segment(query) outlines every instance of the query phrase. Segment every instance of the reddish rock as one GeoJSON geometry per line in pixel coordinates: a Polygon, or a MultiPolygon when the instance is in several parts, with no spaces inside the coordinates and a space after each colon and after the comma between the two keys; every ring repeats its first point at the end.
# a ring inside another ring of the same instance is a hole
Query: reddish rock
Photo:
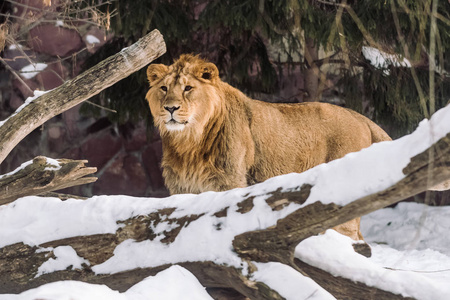
{"type": "Polygon", "coordinates": [[[85,45],[77,31],[57,26],[51,24],[49,25],[41,25],[34,28],[29,31],[29,46],[36,51],[55,56],[65,57],[81,49],[85,45]]]}
{"type": "Polygon", "coordinates": [[[131,195],[144,196],[149,184],[148,185],[148,180],[144,168],[141,163],[136,156],[130,155],[124,157],[124,170],[126,174],[126,178],[128,182],[127,187],[129,189],[125,189],[125,191],[129,191],[131,195]]]}
{"type": "Polygon", "coordinates": [[[81,132],[83,128],[79,129],[80,125],[84,125],[85,127],[85,123],[89,123],[90,124],[89,120],[81,118],[79,112],[80,108],[82,104],[80,104],[62,113],[62,115],[69,137],[69,138],[73,138],[78,137],[83,133],[81,132]],[[80,121],[83,120],[83,122],[80,121]]]}
{"type": "Polygon", "coordinates": [[[39,85],[34,80],[24,79],[21,81],[17,79],[16,79],[14,80],[13,81],[13,88],[18,89],[22,95],[22,99],[24,100],[34,95],[32,91],[39,89],[39,85]]]}
{"type": "Polygon", "coordinates": [[[144,196],[148,186],[148,182],[147,177],[143,168],[137,157],[130,155],[121,154],[107,167],[102,175],[94,185],[93,192],[95,194],[105,194],[109,195],[114,194],[123,194],[135,196],[144,196]]]}
{"type": "Polygon", "coordinates": [[[55,88],[59,86],[64,83],[68,76],[67,77],[68,72],[67,68],[62,65],[60,61],[55,64],[52,64],[47,66],[44,70],[38,73],[33,79],[38,82],[41,90],[50,90],[55,88]]]}
{"type": "Polygon", "coordinates": [[[19,107],[24,103],[23,98],[19,96],[14,92],[12,92],[11,95],[11,97],[9,101],[9,106],[14,110],[15,110],[19,107]]]}
{"type": "MultiPolygon", "coordinates": [[[[82,159],[86,159],[82,156],[80,147],[76,146],[74,147],[69,149],[64,152],[59,156],[62,158],[79,160],[82,159]]],[[[89,162],[88,162],[87,166],[94,166],[89,162]]]]}
{"type": "Polygon", "coordinates": [[[89,161],[89,165],[98,168],[100,171],[110,159],[121,149],[122,145],[120,139],[111,135],[94,135],[81,146],[82,156],[89,161]]]}
{"type": "Polygon", "coordinates": [[[10,47],[6,47],[4,52],[3,53],[3,57],[6,63],[12,68],[17,71],[30,64],[30,60],[33,61],[36,57],[36,56],[35,52],[29,50],[23,49],[19,49],[16,47],[22,47],[19,45],[12,45],[15,47],[12,49],[10,49],[11,45],[10,47]]]}
{"type": "Polygon", "coordinates": [[[65,140],[66,134],[66,129],[62,126],[57,125],[55,124],[49,123],[47,131],[48,141],[48,150],[52,155],[56,155],[55,158],[67,148],[66,139],[65,140]]]}
{"type": "Polygon", "coordinates": [[[87,48],[90,53],[94,53],[110,39],[111,39],[113,35],[110,35],[106,36],[105,31],[93,26],[89,28],[89,29],[86,33],[82,38],[87,48]]]}

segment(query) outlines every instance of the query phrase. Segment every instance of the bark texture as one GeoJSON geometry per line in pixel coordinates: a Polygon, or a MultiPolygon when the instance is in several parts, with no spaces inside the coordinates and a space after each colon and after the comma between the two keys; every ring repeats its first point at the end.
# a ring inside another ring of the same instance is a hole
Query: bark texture
{"type": "Polygon", "coordinates": [[[57,115],[77,105],[95,95],[110,86],[140,69],[166,52],[166,47],[162,36],[158,30],[154,30],[129,47],[103,61],[71,80],[67,81],[60,86],[33,100],[27,105],[7,119],[0,128],[0,164],[14,147],[28,134],[48,120],[57,115]]]}
{"type": "Polygon", "coordinates": [[[86,160],[75,160],[61,159],[57,160],[57,165],[50,164],[45,157],[40,156],[33,159],[32,163],[12,174],[6,176],[0,177],[0,205],[4,205],[24,196],[37,195],[74,186],[95,182],[97,178],[93,176],[89,176],[98,170],[92,167],[85,167],[86,160]]]}
{"type": "MultiPolygon", "coordinates": [[[[426,190],[431,186],[450,179],[450,133],[424,152],[414,157],[404,170],[405,178],[386,190],[356,200],[342,207],[334,204],[325,205],[319,202],[302,207],[287,216],[278,220],[277,225],[266,229],[248,232],[235,236],[232,245],[233,249],[249,267],[248,271],[250,275],[255,271],[253,262],[279,262],[285,264],[310,277],[339,299],[403,299],[402,296],[337,277],[302,262],[294,258],[294,248],[302,240],[354,218],[400,201],[410,196],[426,190]]],[[[47,242],[41,245],[48,250],[35,251],[38,248],[19,243],[0,248],[0,291],[10,293],[17,293],[48,282],[67,279],[105,284],[114,289],[124,291],[147,276],[153,275],[171,265],[165,264],[150,268],[131,269],[115,274],[95,274],[92,270],[93,266],[103,263],[114,255],[115,248],[126,240],[161,242],[170,244],[176,241],[182,228],[194,223],[202,217],[202,213],[171,217],[176,208],[166,207],[150,214],[119,221],[123,225],[115,233],[80,236],[47,242]],[[39,266],[53,256],[52,248],[69,244],[81,256],[90,262],[90,266],[85,265],[81,270],[67,270],[54,272],[36,277],[39,266]],[[159,235],[157,239],[151,228],[162,221],[178,225],[159,235]]],[[[178,264],[184,267],[194,274],[204,286],[211,289],[211,293],[219,300],[231,294],[230,298],[236,297],[236,292],[252,299],[283,299],[275,289],[261,282],[256,282],[241,269],[219,264],[212,261],[180,261],[178,264]]],[[[267,192],[266,202],[274,213],[290,203],[302,204],[308,199],[311,185],[305,185],[289,191],[274,190],[267,192]]],[[[255,197],[249,196],[240,201],[237,212],[245,215],[253,210],[255,197]]],[[[225,223],[229,213],[228,208],[212,213],[225,223]]],[[[194,196],[188,201],[196,201],[194,196]]]]}

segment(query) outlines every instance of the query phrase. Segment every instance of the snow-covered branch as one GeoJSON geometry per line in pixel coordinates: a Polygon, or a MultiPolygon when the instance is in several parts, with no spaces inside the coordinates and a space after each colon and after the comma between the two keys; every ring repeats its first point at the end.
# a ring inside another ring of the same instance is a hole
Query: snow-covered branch
{"type": "Polygon", "coordinates": [[[24,196],[35,195],[79,185],[95,182],[98,178],[86,175],[94,174],[98,169],[91,167],[86,167],[84,164],[88,161],[61,159],[55,160],[40,156],[30,161],[23,164],[16,170],[8,174],[0,175],[0,205],[6,204],[24,196]]]}

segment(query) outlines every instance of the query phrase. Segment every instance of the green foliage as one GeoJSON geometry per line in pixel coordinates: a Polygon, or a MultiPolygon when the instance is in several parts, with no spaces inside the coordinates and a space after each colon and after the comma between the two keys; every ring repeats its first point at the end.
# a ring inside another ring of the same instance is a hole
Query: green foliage
{"type": "MultiPolygon", "coordinates": [[[[339,97],[345,99],[348,106],[361,111],[363,101],[374,108],[373,116],[377,122],[386,124],[397,136],[412,129],[424,116],[420,103],[420,89],[428,100],[429,84],[428,57],[430,51],[431,7],[434,0],[320,0],[229,0],[217,1],[195,0],[136,0],[132,1],[115,1],[110,5],[100,7],[106,12],[114,12],[116,16],[111,19],[111,26],[115,34],[114,40],[93,56],[86,66],[91,65],[136,41],[140,37],[156,27],[164,36],[168,51],[158,62],[169,64],[182,53],[200,53],[218,66],[223,79],[250,94],[258,92],[273,93],[277,91],[280,71],[275,68],[274,62],[278,58],[269,56],[268,45],[277,45],[278,51],[288,57],[287,61],[293,63],[293,57],[300,54],[303,37],[311,38],[328,51],[340,52],[346,63],[338,67],[340,73],[336,88],[339,97]],[[413,69],[390,67],[389,72],[372,66],[362,57],[361,48],[368,45],[386,52],[408,57],[413,64],[413,69]]],[[[143,99],[148,86],[145,77],[145,71],[140,71],[102,93],[95,101],[118,110],[120,114],[110,116],[116,121],[122,122],[144,118],[150,121],[150,115],[143,99]]],[[[443,70],[449,70],[450,29],[450,5],[448,1],[439,1],[436,16],[437,21],[435,58],[438,71],[435,75],[436,108],[445,105],[449,97],[449,75],[443,70]]],[[[303,69],[309,67],[304,63],[303,69]]]]}
{"type": "MultiPolygon", "coordinates": [[[[105,112],[110,120],[117,123],[122,124],[128,121],[135,122],[144,119],[150,120],[148,105],[145,100],[146,88],[148,85],[144,69],[118,82],[104,91],[90,99],[90,101],[110,109],[117,111],[117,113],[102,110],[101,108],[94,106],[88,103],[84,103],[81,108],[81,113],[98,117],[105,112]]],[[[105,58],[116,54],[129,44],[123,39],[116,39],[102,47],[95,55],[87,58],[86,65],[92,66],[96,64],[105,58]]]]}
{"type": "MultiPolygon", "coordinates": [[[[141,1],[120,1],[114,2],[113,7],[107,6],[100,7],[105,11],[115,11],[116,16],[111,19],[111,26],[116,36],[87,60],[85,64],[86,69],[129,46],[154,28],[158,28],[164,36],[169,53],[160,62],[171,63],[170,52],[173,46],[188,41],[189,31],[192,27],[192,23],[182,5],[180,9],[177,3],[143,0],[141,1]]],[[[145,95],[148,89],[148,82],[144,70],[140,70],[110,87],[91,99],[92,102],[116,111],[118,113],[104,112],[111,121],[121,124],[128,122],[136,122],[140,120],[146,120],[151,124],[151,115],[145,99],[145,95]]],[[[98,116],[102,113],[101,109],[86,102],[81,108],[81,112],[87,115],[98,116]]]]}

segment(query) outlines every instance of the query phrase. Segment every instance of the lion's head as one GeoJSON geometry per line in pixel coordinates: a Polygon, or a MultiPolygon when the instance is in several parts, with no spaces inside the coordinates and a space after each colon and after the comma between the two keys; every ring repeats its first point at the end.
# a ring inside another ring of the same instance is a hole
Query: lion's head
{"type": "Polygon", "coordinates": [[[183,55],[170,66],[159,64],[153,64],[148,67],[147,71],[147,75],[150,85],[150,89],[146,96],[155,124],[159,129],[162,134],[176,134],[191,129],[203,128],[210,118],[214,113],[219,101],[216,95],[215,88],[216,81],[220,81],[217,67],[213,64],[205,61],[197,56],[187,55],[183,55]]]}

